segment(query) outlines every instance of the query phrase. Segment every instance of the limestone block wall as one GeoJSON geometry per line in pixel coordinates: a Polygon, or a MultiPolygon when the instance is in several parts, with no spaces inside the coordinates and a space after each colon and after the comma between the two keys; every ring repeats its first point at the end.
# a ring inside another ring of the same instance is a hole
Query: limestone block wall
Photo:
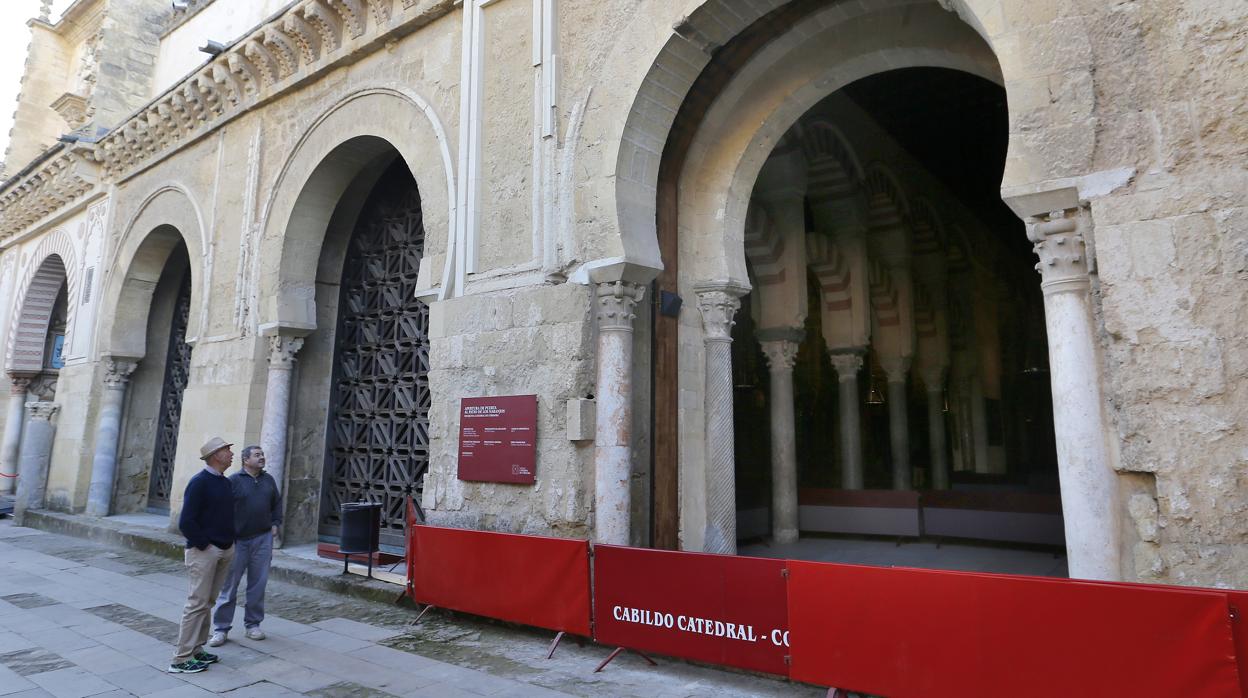
{"type": "Polygon", "coordinates": [[[431,523],[504,531],[582,537],[589,536],[593,441],[569,442],[566,430],[566,400],[590,396],[594,391],[593,323],[589,287],[564,283],[469,296],[431,304],[430,386],[434,396],[430,419],[431,456],[423,503],[431,523]],[[456,476],[460,397],[537,394],[538,408],[536,485],[527,486],[459,481],[456,476]]]}

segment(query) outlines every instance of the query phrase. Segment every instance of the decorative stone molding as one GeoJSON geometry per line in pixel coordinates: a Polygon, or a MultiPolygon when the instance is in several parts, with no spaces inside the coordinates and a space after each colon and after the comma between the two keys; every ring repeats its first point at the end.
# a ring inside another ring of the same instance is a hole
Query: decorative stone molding
{"type": "Polygon", "coordinates": [[[632,332],[635,315],[635,306],[644,298],[645,286],[624,281],[614,281],[597,284],[596,295],[596,317],[600,331],[615,331],[632,332]]]}
{"type": "MultiPolygon", "coordinates": [[[[338,66],[350,56],[379,48],[389,34],[408,33],[453,11],[455,0],[301,0],[239,40],[197,72],[170,89],[102,138],[95,153],[109,178],[117,178],[198,138],[224,121],[298,86],[313,76],[338,66]]],[[[201,0],[183,15],[188,17],[208,3],[201,0]]]]}
{"type": "Polygon", "coordinates": [[[91,190],[99,181],[99,167],[94,161],[90,150],[83,146],[65,148],[59,145],[45,161],[15,176],[0,187],[0,242],[58,211],[91,190]]]}
{"type": "Polygon", "coordinates": [[[106,362],[106,371],[103,381],[106,388],[116,390],[124,390],[129,380],[130,376],[137,368],[137,361],[118,359],[108,359],[106,362]]]}
{"type": "Polygon", "coordinates": [[[293,368],[296,359],[296,355],[303,345],[305,340],[301,337],[279,336],[270,336],[269,341],[270,350],[269,363],[271,368],[289,370],[293,368]]]}
{"type": "Polygon", "coordinates": [[[87,98],[78,94],[67,92],[51,103],[50,107],[60,115],[72,129],[77,129],[86,123],[89,118],[89,106],[87,98]]]}
{"type": "Polygon", "coordinates": [[[740,297],[749,292],[748,288],[729,282],[701,284],[695,287],[698,298],[698,305],[702,316],[706,342],[731,342],[731,330],[735,323],[735,315],[740,306],[740,297]]]}
{"type": "Polygon", "coordinates": [[[1041,287],[1045,294],[1075,291],[1085,291],[1090,287],[1088,258],[1084,236],[1080,232],[1082,216],[1079,208],[1070,208],[1026,219],[1027,234],[1039,259],[1035,267],[1042,277],[1041,287]]]}

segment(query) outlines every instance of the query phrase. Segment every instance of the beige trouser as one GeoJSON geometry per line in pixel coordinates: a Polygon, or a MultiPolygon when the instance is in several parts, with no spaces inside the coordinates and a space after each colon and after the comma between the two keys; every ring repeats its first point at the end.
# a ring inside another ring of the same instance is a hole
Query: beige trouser
{"type": "Polygon", "coordinates": [[[223,550],[211,544],[204,550],[186,548],[184,556],[189,578],[189,594],[180,626],[176,653],[173,660],[174,664],[184,662],[201,649],[209,637],[211,626],[211,612],[213,604],[225,582],[234,552],[234,548],[223,550]]]}

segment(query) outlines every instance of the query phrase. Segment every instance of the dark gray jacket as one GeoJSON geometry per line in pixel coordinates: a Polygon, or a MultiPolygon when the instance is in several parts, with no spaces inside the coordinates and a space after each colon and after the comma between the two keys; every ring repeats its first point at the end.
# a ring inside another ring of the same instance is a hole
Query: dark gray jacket
{"type": "Polygon", "coordinates": [[[248,539],[267,532],[273,527],[281,523],[281,498],[274,478],[263,470],[258,477],[253,477],[244,470],[235,473],[229,477],[234,497],[234,520],[236,536],[241,540],[248,539]]]}

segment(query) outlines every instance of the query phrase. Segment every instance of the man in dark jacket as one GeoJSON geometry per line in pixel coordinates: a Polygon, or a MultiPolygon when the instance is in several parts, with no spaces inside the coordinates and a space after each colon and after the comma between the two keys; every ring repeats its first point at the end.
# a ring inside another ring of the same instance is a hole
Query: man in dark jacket
{"type": "Polygon", "coordinates": [[[208,646],[219,646],[225,642],[233,621],[239,584],[245,572],[248,580],[244,616],[245,636],[252,640],[262,640],[266,637],[259,627],[264,618],[264,596],[272,555],[273,541],[282,517],[281,497],[278,486],[273,477],[264,470],[265,456],[260,447],[252,445],[242,450],[243,470],[230,476],[234,500],[234,525],[237,538],[235,555],[225,584],[220,593],[213,616],[214,630],[208,646]]]}
{"type": "Polygon", "coordinates": [[[203,646],[209,635],[212,604],[225,581],[234,553],[233,491],[223,472],[232,464],[231,444],[215,436],[201,447],[201,459],[205,461],[205,468],[193,476],[186,487],[178,526],[187,540],[184,557],[189,576],[189,593],[180,626],[176,653],[168,671],[172,673],[194,673],[202,671],[219,659],[216,655],[205,652],[203,646]]]}

